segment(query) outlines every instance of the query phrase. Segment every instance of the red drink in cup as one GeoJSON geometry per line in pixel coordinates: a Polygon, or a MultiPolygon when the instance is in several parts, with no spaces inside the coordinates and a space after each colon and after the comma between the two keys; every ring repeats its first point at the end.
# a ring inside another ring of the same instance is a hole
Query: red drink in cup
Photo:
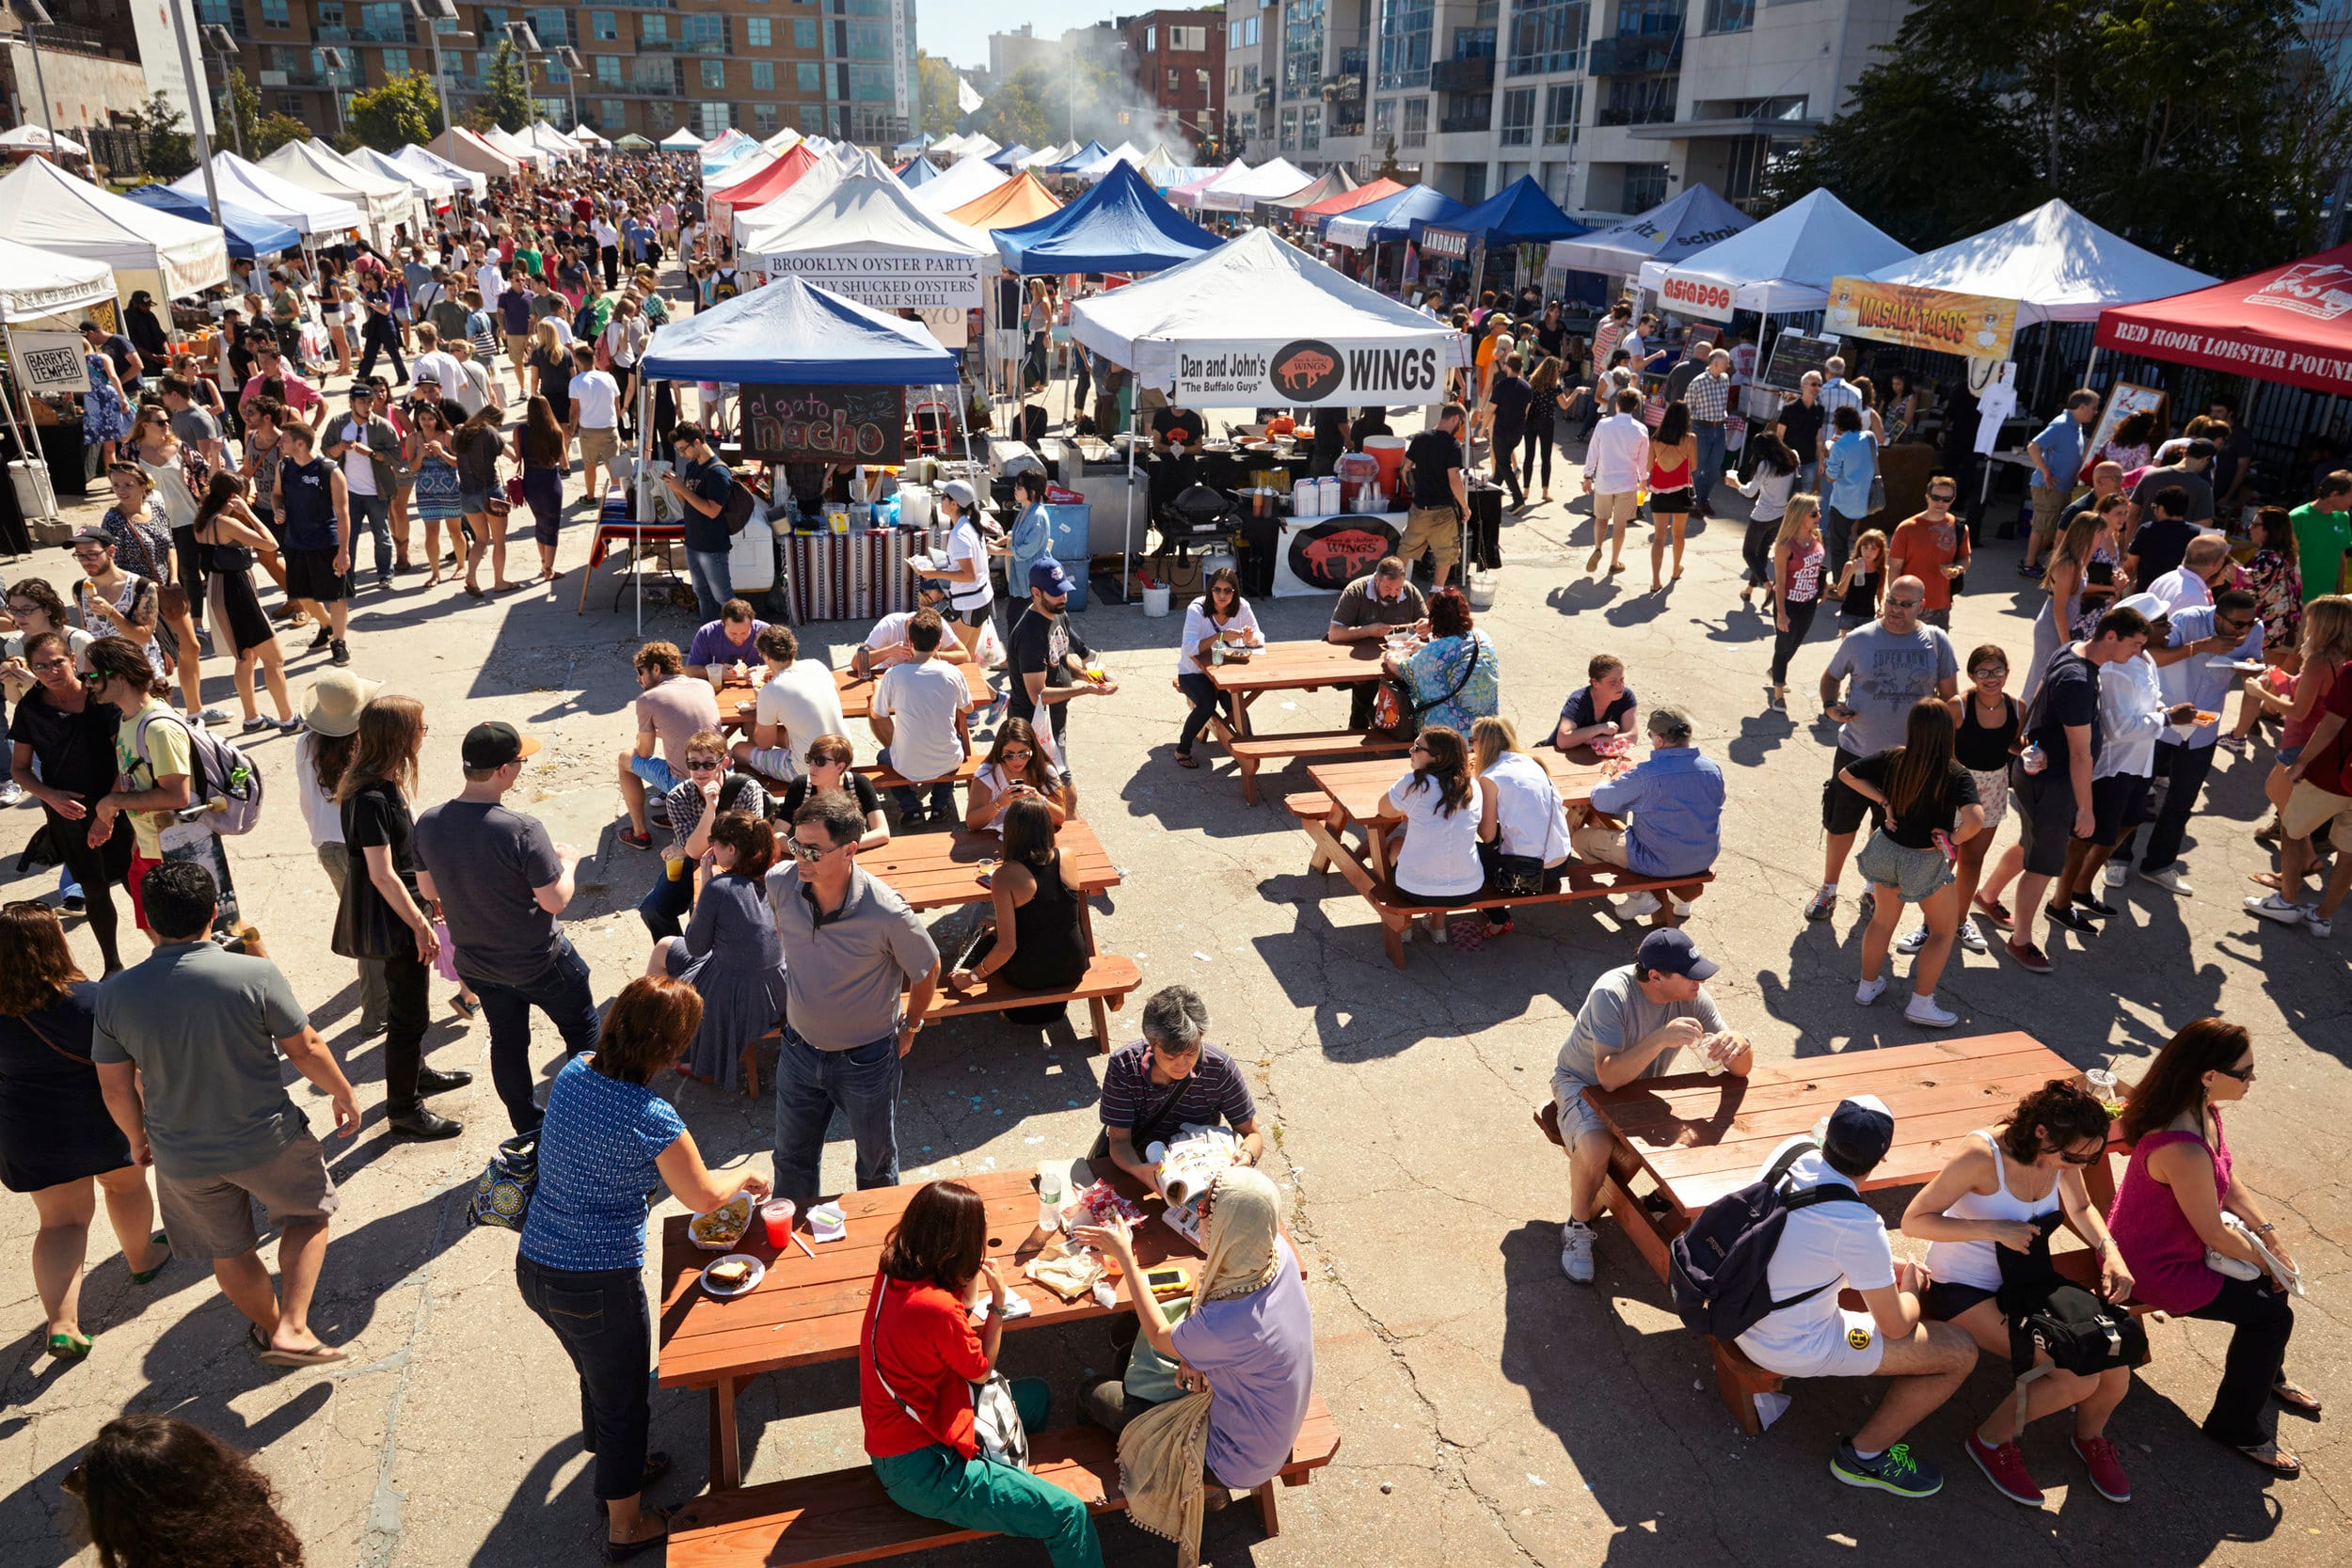
{"type": "Polygon", "coordinates": [[[762,1205],[759,1212],[769,1243],[780,1252],[791,1247],[790,1234],[797,1212],[795,1202],[786,1198],[775,1198],[762,1205]]]}

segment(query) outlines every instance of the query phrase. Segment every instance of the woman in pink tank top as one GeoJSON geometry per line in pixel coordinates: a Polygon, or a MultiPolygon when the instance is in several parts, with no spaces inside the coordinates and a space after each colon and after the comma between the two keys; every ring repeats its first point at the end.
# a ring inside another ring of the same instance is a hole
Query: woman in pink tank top
{"type": "Polygon", "coordinates": [[[2235,1215],[2288,1268],[2294,1261],[2249,1191],[2235,1180],[2218,1107],[2245,1097],[2256,1075],[2250,1036],[2243,1026],[2209,1017],[2188,1024],[2164,1047],[2128,1098],[2122,1118],[2122,1133],[2134,1151],[2107,1219],[2109,1230],[2134,1276],[2137,1299],[2172,1315],[2208,1318],[2234,1325],[2222,1378],[2202,1430],[2278,1474],[2299,1474],[2299,1462],[2262,1430],[2259,1418],[2270,1399],[2316,1416],[2319,1402],[2286,1379],[2282,1362],[2294,1322],[2288,1296],[2265,1275],[2249,1280],[2223,1274],[2206,1263],[2206,1250],[2259,1266],[2259,1255],[2244,1235],[2222,1223],[2224,1211],[2235,1215]]]}

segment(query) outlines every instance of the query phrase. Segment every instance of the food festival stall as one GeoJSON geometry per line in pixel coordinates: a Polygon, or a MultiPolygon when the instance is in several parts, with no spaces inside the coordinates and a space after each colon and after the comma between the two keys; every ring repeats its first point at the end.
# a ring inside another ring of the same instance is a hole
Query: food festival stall
{"type": "Polygon", "coordinates": [[[2094,342],[2098,349],[2203,368],[2336,395],[2352,393],[2352,244],[2241,277],[2170,296],[2101,309],[2094,342]]]}
{"type": "Polygon", "coordinates": [[[459,182],[446,175],[411,166],[364,145],[344,155],[347,161],[358,167],[389,180],[406,183],[428,209],[437,210],[450,206],[459,187],[459,182]]]}
{"type": "Polygon", "coordinates": [[[75,328],[86,312],[113,310],[118,286],[113,270],[103,261],[62,254],[0,238],[0,343],[18,399],[0,398],[0,423],[9,445],[8,485],[0,518],[15,524],[4,542],[9,554],[23,554],[32,547],[23,522],[56,517],[55,474],[67,478],[69,494],[82,494],[87,459],[78,422],[40,421],[35,414],[34,396],[80,395],[87,389],[87,344],[75,328]]]}
{"type": "Polygon", "coordinates": [[[347,200],[359,210],[368,239],[379,249],[389,248],[396,226],[413,221],[416,203],[413,188],[366,174],[344,163],[339,156],[310,142],[289,142],[260,162],[260,167],[309,191],[347,200]]]}
{"type": "MultiPolygon", "coordinates": [[[[1553,243],[1547,256],[1548,273],[1590,272],[1613,278],[1636,278],[1645,261],[1677,262],[1751,227],[1756,221],[1725,200],[1708,184],[1693,184],[1646,212],[1610,228],[1553,243]]],[[[1568,293],[1565,277],[1557,286],[1547,281],[1546,295],[1568,293]]]]}
{"type": "Polygon", "coordinates": [[[478,175],[514,180],[518,178],[530,164],[485,139],[483,135],[464,127],[453,127],[440,138],[443,154],[447,160],[478,175]]]}
{"type": "Polygon", "coordinates": [[[1736,310],[1769,315],[1798,314],[1824,309],[1834,277],[1863,275],[1909,260],[1915,253],[1853,212],[1827,189],[1817,189],[1742,231],[1678,261],[1652,260],[1639,270],[1643,288],[1659,295],[1662,309],[1682,316],[1728,323],[1736,310]]]}
{"type": "MultiPolygon", "coordinates": [[[[291,226],[224,199],[220,204],[221,230],[226,237],[229,257],[234,260],[262,260],[300,248],[301,235],[291,226]]],[[[210,226],[210,211],[205,201],[162,184],[152,183],[131,188],[123,193],[125,198],[198,224],[210,226]]]]}
{"type": "Polygon", "coordinates": [[[18,242],[108,266],[123,297],[143,290],[167,309],[167,301],[195,294],[229,278],[229,249],[223,230],[120,197],[70,174],[45,159],[34,157],[0,178],[0,232],[18,242]]]}
{"type": "MultiPolygon", "coordinates": [[[[360,227],[365,220],[360,208],[350,199],[302,186],[225,150],[215,150],[211,160],[214,179],[222,198],[295,229],[307,244],[314,244],[321,235],[332,237],[360,227]]],[[[171,182],[169,188],[199,200],[208,199],[203,171],[199,168],[171,182]]]]}
{"type": "Polygon", "coordinates": [[[729,232],[739,242],[751,214],[785,194],[818,165],[821,156],[798,145],[780,155],[759,154],[768,161],[743,179],[705,193],[709,223],[729,232]]]}
{"type": "Polygon", "coordinates": [[[979,198],[946,213],[948,218],[978,231],[992,233],[997,230],[1018,228],[1040,220],[1060,210],[1062,205],[1030,171],[1020,174],[979,198]]]}
{"type": "Polygon", "coordinates": [[[1313,177],[1279,156],[1235,179],[1213,183],[1200,194],[1200,206],[1205,211],[1247,213],[1260,200],[1296,194],[1313,182],[1313,177]]]}
{"type": "Polygon", "coordinates": [[[656,144],[660,150],[667,151],[699,151],[704,145],[704,138],[681,125],[656,144]]]}
{"type": "Polygon", "coordinates": [[[1476,298],[1486,277],[1488,257],[1495,248],[1540,245],[1589,232],[1589,228],[1567,215],[1531,176],[1523,175],[1487,200],[1447,221],[1425,225],[1420,237],[1422,277],[1426,281],[1433,262],[1470,263],[1469,295],[1476,298]]]}
{"type": "Polygon", "coordinates": [[[396,163],[422,173],[437,173],[449,179],[461,192],[478,196],[487,191],[487,177],[481,171],[469,168],[421,145],[410,143],[392,157],[396,163]]]}

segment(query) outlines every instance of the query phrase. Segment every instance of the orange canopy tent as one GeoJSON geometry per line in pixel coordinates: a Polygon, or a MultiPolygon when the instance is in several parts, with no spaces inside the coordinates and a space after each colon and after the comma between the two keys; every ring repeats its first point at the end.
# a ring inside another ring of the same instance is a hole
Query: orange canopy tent
{"type": "Polygon", "coordinates": [[[1037,220],[1060,209],[1061,203],[1048,192],[1032,171],[1025,171],[944,215],[978,230],[1015,227],[1037,220]]]}
{"type": "Polygon", "coordinates": [[[1396,195],[1406,187],[1392,180],[1380,178],[1348,191],[1335,194],[1322,200],[1288,213],[1286,216],[1293,220],[1311,220],[1339,214],[1358,207],[1396,195]]]}

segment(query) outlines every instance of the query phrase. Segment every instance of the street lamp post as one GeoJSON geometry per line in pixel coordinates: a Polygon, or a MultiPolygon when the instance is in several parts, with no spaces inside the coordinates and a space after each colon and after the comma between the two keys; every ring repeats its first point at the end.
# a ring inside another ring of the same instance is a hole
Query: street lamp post
{"type": "Polygon", "coordinates": [[[210,49],[221,62],[224,73],[223,99],[231,131],[232,145],[239,158],[245,157],[241,122],[232,84],[230,77],[230,62],[241,57],[235,40],[227,27],[217,24],[210,24],[199,27],[199,36],[203,44],[210,49]]]}
{"type": "Polygon", "coordinates": [[[50,138],[49,152],[54,162],[57,152],[53,113],[46,92],[45,74],[37,36],[37,28],[51,24],[53,20],[40,0],[9,0],[10,10],[19,17],[34,63],[37,91],[40,99],[40,116],[43,127],[50,138]]]}
{"type": "Polygon", "coordinates": [[[575,48],[565,45],[555,49],[552,55],[565,67],[572,119],[572,131],[576,139],[580,123],[577,91],[579,75],[585,66],[584,60],[575,48]]]}
{"type": "Polygon", "coordinates": [[[186,97],[189,101],[191,131],[198,165],[202,172],[212,224],[217,228],[223,224],[206,123],[210,108],[209,97],[201,89],[185,23],[183,7],[175,1],[168,8],[183,71],[186,97]]]}
{"type": "Polygon", "coordinates": [[[333,47],[324,47],[319,53],[329,93],[335,108],[336,122],[339,139],[345,135],[343,102],[341,87],[337,80],[346,71],[347,61],[342,51],[333,47]]]}
{"type": "Polygon", "coordinates": [[[510,22],[502,24],[502,31],[516,54],[522,59],[527,102],[532,118],[536,119],[536,105],[532,85],[532,61],[543,49],[532,27],[527,23],[510,22]]]}
{"type": "Polygon", "coordinates": [[[434,81],[444,119],[443,154],[445,158],[453,152],[453,106],[445,77],[442,49],[444,41],[458,45],[475,41],[475,34],[454,29],[444,31],[440,24],[459,20],[453,0],[408,0],[409,5],[421,25],[431,45],[434,62],[434,81]]]}

